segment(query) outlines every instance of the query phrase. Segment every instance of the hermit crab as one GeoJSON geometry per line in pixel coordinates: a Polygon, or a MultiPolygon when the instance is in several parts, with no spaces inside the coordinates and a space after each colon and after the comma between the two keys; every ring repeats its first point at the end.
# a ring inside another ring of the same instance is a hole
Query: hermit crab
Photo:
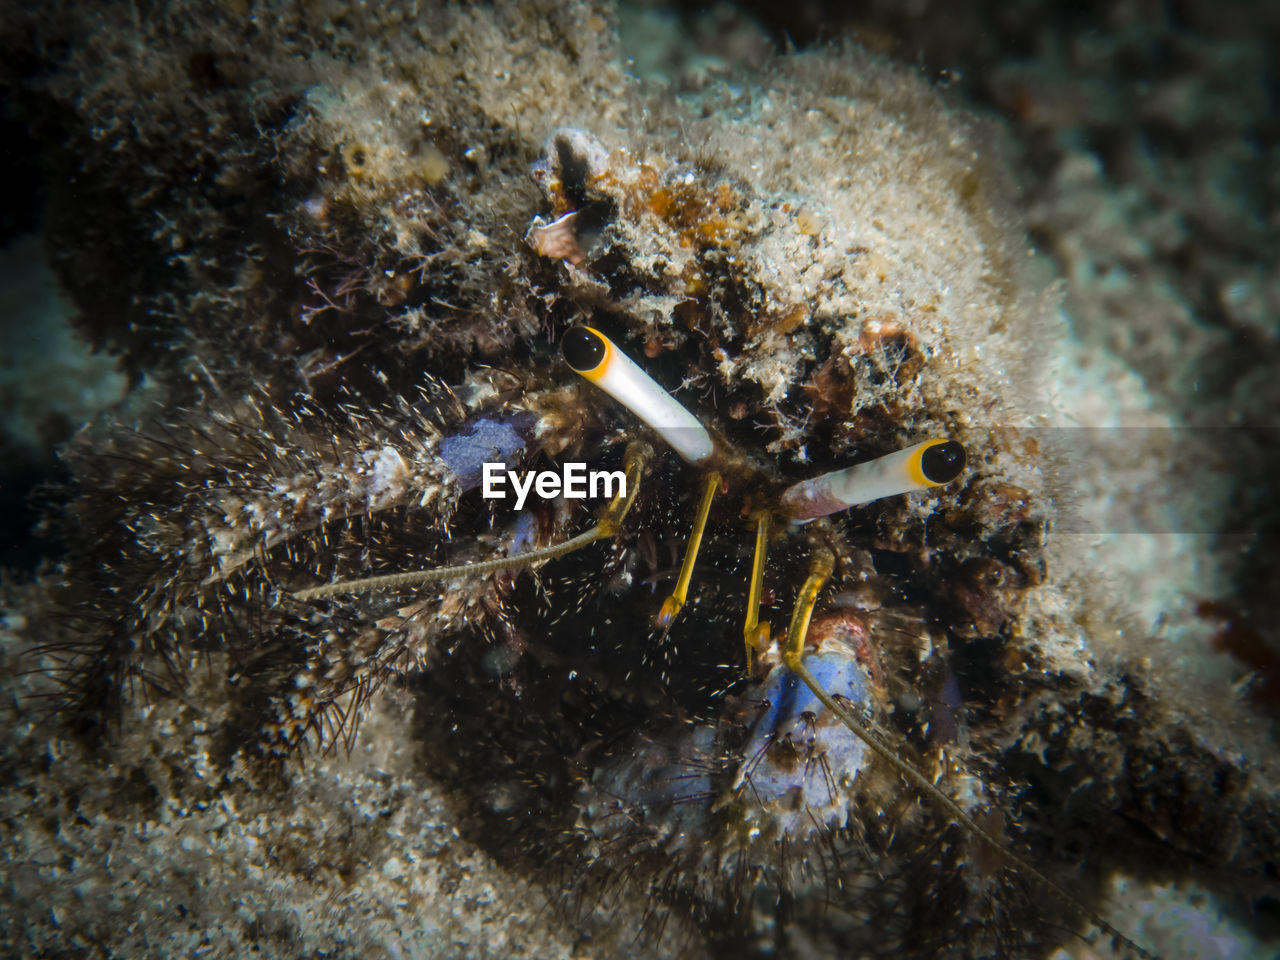
{"type": "Polygon", "coordinates": [[[224,714],[223,756],[282,771],[307,749],[352,742],[371,698],[390,687],[414,704],[412,733],[429,774],[464,797],[478,842],[521,858],[585,924],[613,896],[640,890],[653,926],[684,918],[719,951],[800,953],[819,929],[826,949],[895,956],[1045,955],[1084,919],[1140,954],[1074,885],[1020,841],[1020,779],[983,755],[1020,702],[1014,674],[1031,669],[1033,654],[1012,641],[1023,597],[1044,580],[1041,548],[1047,521],[1034,445],[1015,426],[1028,356],[1007,342],[1010,319],[1044,306],[1016,287],[1008,240],[983,212],[980,177],[945,161],[954,189],[925,203],[930,215],[978,226],[899,263],[909,231],[866,208],[835,210],[836,198],[764,191],[719,165],[609,149],[583,129],[560,128],[550,135],[531,172],[544,200],[509,271],[519,277],[487,335],[506,346],[500,363],[430,356],[415,393],[380,406],[355,393],[326,400],[253,394],[109,440],[94,456],[122,468],[103,484],[124,491],[101,522],[104,542],[127,535],[100,578],[124,570],[133,589],[105,588],[68,665],[80,715],[93,718],[131,682],[173,688],[199,659],[225,660],[232,705],[224,714]],[[578,461],[602,478],[594,519],[568,492],[578,461]],[[564,466],[557,486],[513,471],[564,466]],[[985,273],[956,265],[980,255],[985,273]],[[497,496],[500,475],[519,498],[497,496]]]}

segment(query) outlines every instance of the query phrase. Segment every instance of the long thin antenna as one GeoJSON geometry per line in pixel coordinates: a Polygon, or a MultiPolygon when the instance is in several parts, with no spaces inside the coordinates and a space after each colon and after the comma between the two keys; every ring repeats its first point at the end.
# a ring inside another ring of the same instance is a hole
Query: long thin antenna
{"type": "Polygon", "coordinates": [[[624,459],[626,471],[626,486],[613,499],[593,528],[566,541],[517,555],[424,570],[403,572],[332,583],[297,591],[291,594],[294,599],[304,601],[382,589],[410,586],[443,579],[491,573],[500,570],[521,568],[571,553],[595,542],[615,535],[636,497],[645,463],[653,456],[647,444],[636,442],[629,445],[624,459]]]}

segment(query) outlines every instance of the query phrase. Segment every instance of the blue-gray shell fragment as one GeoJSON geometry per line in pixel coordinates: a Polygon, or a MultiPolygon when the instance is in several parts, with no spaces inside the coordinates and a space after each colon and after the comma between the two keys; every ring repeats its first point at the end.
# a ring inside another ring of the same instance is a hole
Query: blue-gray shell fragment
{"type": "Polygon", "coordinates": [[[454,472],[463,492],[479,487],[482,479],[483,465],[487,462],[497,462],[511,468],[525,448],[526,440],[524,435],[536,420],[533,415],[524,414],[504,419],[480,418],[471,423],[468,429],[441,439],[439,446],[440,456],[454,472]]]}
{"type": "MultiPolygon", "coordinates": [[[[780,831],[792,835],[818,828],[819,821],[836,828],[845,825],[849,787],[866,762],[866,745],[822,705],[810,689],[784,665],[777,666],[767,676],[756,693],[765,706],[750,732],[736,786],[744,790],[743,803],[748,812],[756,808],[782,820],[780,831]]],[[[804,662],[827,691],[849,701],[856,712],[869,705],[869,686],[864,668],[841,650],[811,654],[804,662]]]]}

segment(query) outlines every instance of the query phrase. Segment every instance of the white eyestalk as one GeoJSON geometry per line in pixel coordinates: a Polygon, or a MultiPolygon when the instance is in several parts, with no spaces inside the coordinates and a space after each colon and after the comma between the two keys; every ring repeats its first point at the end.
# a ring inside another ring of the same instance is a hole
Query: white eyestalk
{"type": "Polygon", "coordinates": [[[620,402],[658,434],[687,462],[695,466],[708,466],[714,454],[714,443],[706,428],[685,408],[604,335],[591,327],[578,326],[568,331],[562,341],[562,351],[570,367],[620,402]]]}
{"type": "Polygon", "coordinates": [[[786,489],[781,496],[782,511],[795,520],[806,521],[879,499],[947,484],[957,478],[965,466],[965,451],[961,444],[952,440],[932,439],[870,461],[801,481],[786,489]]]}

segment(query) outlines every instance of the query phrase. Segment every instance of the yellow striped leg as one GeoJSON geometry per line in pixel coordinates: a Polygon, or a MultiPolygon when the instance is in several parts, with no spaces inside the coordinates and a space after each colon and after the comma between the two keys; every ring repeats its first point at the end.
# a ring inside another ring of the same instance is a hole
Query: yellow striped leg
{"type": "Polygon", "coordinates": [[[656,625],[663,630],[668,630],[685,603],[695,563],[705,529],[712,501],[721,481],[720,473],[713,471],[704,478],[703,490],[682,566],[675,588],[670,596],[666,598],[656,618],[656,625]]]}
{"type": "Polygon", "coordinates": [[[765,510],[755,511],[756,529],[755,549],[747,603],[747,617],[744,627],[744,640],[748,676],[754,672],[755,662],[755,652],[768,645],[770,633],[770,628],[768,622],[760,622],[759,618],[770,514],[765,510]]]}

